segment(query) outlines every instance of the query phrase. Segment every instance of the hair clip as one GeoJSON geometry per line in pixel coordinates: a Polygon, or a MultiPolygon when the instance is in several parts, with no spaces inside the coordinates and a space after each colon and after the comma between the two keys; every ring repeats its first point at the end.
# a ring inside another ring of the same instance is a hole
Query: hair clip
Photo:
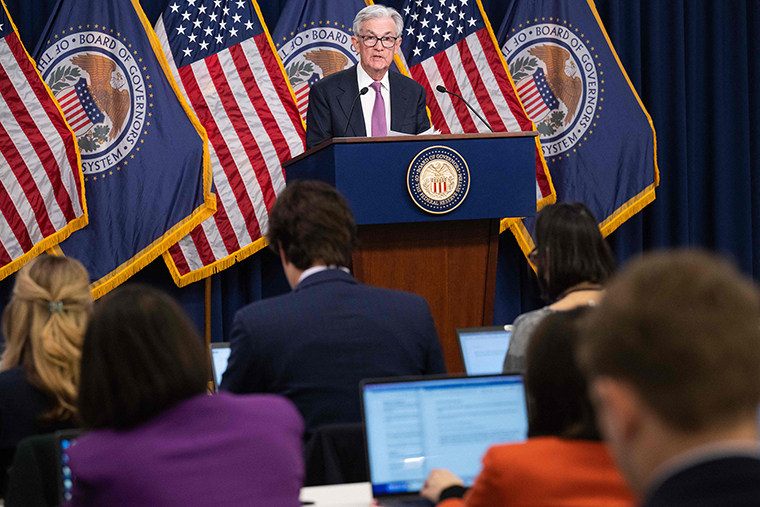
{"type": "Polygon", "coordinates": [[[49,307],[49,311],[51,314],[54,313],[58,313],[63,312],[63,303],[62,301],[58,301],[54,302],[52,301],[48,301],[49,307]]]}

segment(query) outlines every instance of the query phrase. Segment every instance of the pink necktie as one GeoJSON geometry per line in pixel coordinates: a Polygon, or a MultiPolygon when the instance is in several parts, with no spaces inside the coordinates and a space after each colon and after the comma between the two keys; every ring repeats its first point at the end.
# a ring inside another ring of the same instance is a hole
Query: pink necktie
{"type": "Polygon", "coordinates": [[[387,124],[385,110],[385,104],[380,90],[381,86],[381,82],[373,82],[370,86],[376,93],[375,101],[372,113],[371,122],[371,137],[387,136],[387,124]]]}

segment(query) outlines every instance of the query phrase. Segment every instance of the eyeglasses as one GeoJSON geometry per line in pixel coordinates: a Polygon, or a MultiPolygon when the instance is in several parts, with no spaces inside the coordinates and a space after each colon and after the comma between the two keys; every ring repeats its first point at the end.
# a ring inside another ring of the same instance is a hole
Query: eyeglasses
{"type": "Polygon", "coordinates": [[[381,41],[382,46],[389,49],[393,48],[400,37],[390,37],[392,36],[377,37],[373,35],[360,35],[358,36],[363,42],[364,46],[372,48],[376,46],[378,41],[381,41]]]}

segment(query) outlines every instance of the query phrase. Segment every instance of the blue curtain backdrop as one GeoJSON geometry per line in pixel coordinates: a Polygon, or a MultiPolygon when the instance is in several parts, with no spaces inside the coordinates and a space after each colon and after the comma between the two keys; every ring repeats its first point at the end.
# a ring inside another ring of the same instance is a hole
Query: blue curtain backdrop
{"type": "MultiPolygon", "coordinates": [[[[760,31],[760,1],[748,0],[596,0],[596,6],[625,69],[653,119],[656,130],[661,181],[655,202],[623,225],[608,238],[621,263],[645,250],[681,246],[703,247],[733,258],[744,272],[760,281],[760,94],[760,31]]],[[[289,290],[276,255],[264,251],[212,277],[212,336],[215,341],[225,340],[235,311],[244,304],[289,290]]],[[[509,323],[520,313],[540,306],[534,280],[511,234],[501,236],[494,323],[509,323]]],[[[199,282],[179,290],[172,281],[162,260],[158,260],[136,275],[132,280],[157,286],[177,297],[202,331],[204,324],[204,282],[199,282]]],[[[34,48],[56,1],[52,0],[5,0],[27,48],[34,48]]],[[[261,0],[259,4],[270,30],[275,26],[286,0],[261,0]]],[[[500,26],[507,3],[502,0],[482,0],[493,27],[500,26]]],[[[142,0],[142,6],[152,23],[163,9],[163,0],[142,0]]],[[[13,277],[0,282],[0,308],[4,306],[10,296],[13,277]]],[[[403,1],[386,0],[382,2],[399,8],[403,1]]]]}

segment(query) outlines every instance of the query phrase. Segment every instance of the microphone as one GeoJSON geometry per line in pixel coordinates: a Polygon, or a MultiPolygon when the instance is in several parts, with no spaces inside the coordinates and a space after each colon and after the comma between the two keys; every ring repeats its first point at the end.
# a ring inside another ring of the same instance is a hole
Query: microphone
{"type": "Polygon", "coordinates": [[[494,131],[488,122],[471,106],[469,102],[459,95],[448,90],[442,85],[437,85],[436,88],[437,91],[443,93],[447,93],[456,97],[462,100],[473,113],[486,125],[491,132],[495,132],[494,131]]]}
{"type": "Polygon", "coordinates": [[[359,98],[360,97],[368,92],[368,87],[365,87],[360,90],[358,94],[355,98],[352,104],[348,118],[342,137],[345,137],[347,131],[349,126],[350,122],[356,103],[359,98]]]}

